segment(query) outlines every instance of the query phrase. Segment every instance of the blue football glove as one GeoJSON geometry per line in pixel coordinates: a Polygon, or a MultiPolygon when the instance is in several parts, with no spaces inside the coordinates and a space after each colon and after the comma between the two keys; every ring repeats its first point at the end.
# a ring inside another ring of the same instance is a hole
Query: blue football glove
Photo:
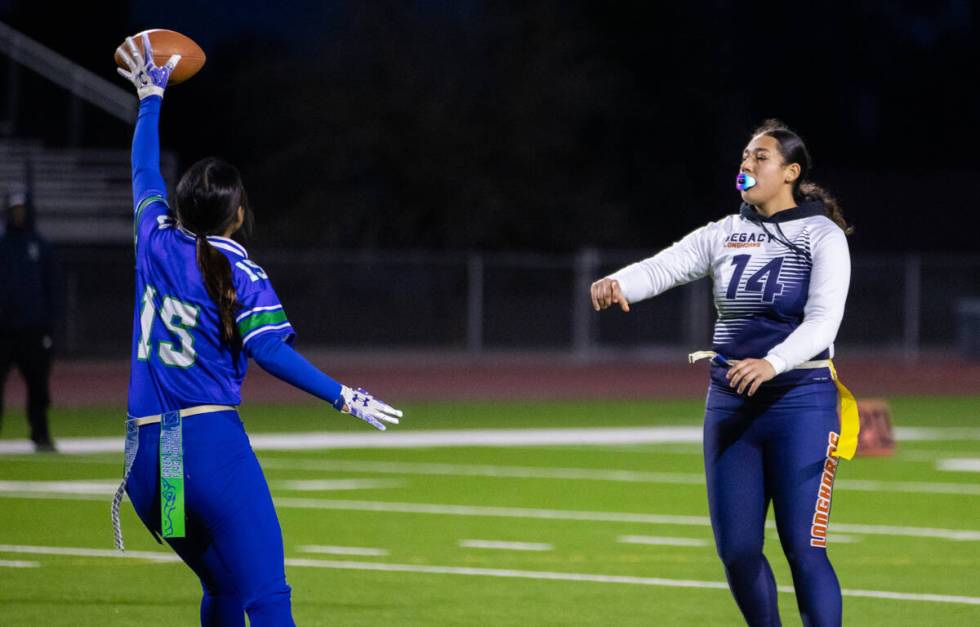
{"type": "Polygon", "coordinates": [[[157,67],[153,61],[152,48],[148,34],[142,34],[143,49],[142,55],[132,37],[127,37],[124,45],[119,46],[116,50],[130,69],[116,68],[119,74],[134,84],[140,100],[152,95],[156,95],[162,97],[171,74],[182,56],[178,54],[172,55],[163,67],[157,67]]]}
{"type": "Polygon", "coordinates": [[[382,431],[386,430],[385,422],[392,424],[399,424],[399,418],[403,416],[403,412],[394,408],[375,398],[368,392],[362,388],[354,390],[346,386],[342,386],[341,394],[343,401],[340,411],[352,415],[382,431]]]}

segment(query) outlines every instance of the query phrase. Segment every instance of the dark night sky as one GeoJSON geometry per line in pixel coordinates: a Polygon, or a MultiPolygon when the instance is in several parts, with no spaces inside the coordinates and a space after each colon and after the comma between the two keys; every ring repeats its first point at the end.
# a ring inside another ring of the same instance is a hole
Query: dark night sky
{"type": "MultiPolygon", "coordinates": [[[[163,128],[163,145],[177,151],[184,166],[208,153],[222,156],[241,166],[258,212],[261,242],[392,248],[472,248],[566,251],[585,246],[651,249],[665,245],[691,229],[738,208],[732,182],[742,147],[755,123],[778,116],[802,133],[815,159],[814,178],[836,192],[857,230],[851,246],[863,251],[976,251],[971,223],[980,121],[975,68],[978,17],[970,2],[940,0],[898,9],[893,2],[767,3],[722,2],[640,3],[427,1],[275,3],[258,1],[148,3],[100,2],[100,18],[80,4],[59,8],[59,21],[49,19],[53,3],[0,1],[0,18],[113,81],[112,50],[125,33],[159,26],[186,32],[205,48],[210,60],[198,78],[168,93],[163,128]]],[[[25,92],[38,98],[19,127],[54,144],[64,140],[64,103],[38,83],[25,92]]],[[[94,145],[125,146],[130,130],[94,111],[87,119],[85,142],[94,145]]]]}

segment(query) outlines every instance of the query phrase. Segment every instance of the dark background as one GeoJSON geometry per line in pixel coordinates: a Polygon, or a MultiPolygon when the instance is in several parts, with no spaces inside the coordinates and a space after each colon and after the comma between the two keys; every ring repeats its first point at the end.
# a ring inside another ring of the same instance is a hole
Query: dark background
{"type": "MultiPolygon", "coordinates": [[[[197,40],[209,55],[207,65],[195,79],[167,92],[162,129],[164,147],[176,151],[183,167],[206,155],[220,155],[241,167],[257,214],[256,244],[392,249],[570,251],[584,247],[657,249],[705,222],[738,209],[733,183],[741,150],[757,122],[778,116],[801,133],[815,158],[813,178],[835,192],[856,229],[851,248],[862,252],[975,251],[974,212],[980,106],[977,95],[978,12],[968,1],[811,3],[679,2],[343,2],[135,2],[59,3],[0,0],[0,19],[97,73],[128,88],[115,74],[111,54],[124,35],[153,26],[178,30],[197,40]]],[[[65,94],[26,71],[18,134],[64,143],[68,118],[65,94]]],[[[125,147],[132,129],[87,106],[83,145],[125,147]]]]}

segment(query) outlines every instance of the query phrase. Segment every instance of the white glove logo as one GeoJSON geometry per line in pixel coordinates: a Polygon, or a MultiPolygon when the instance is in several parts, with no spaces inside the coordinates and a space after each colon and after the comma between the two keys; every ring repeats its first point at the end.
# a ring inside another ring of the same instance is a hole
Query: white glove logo
{"type": "Polygon", "coordinates": [[[148,34],[144,33],[142,37],[143,53],[141,53],[132,37],[127,37],[124,45],[118,47],[117,52],[130,69],[117,68],[118,73],[135,85],[140,100],[152,95],[163,97],[163,93],[171,74],[182,57],[178,54],[172,55],[162,67],[156,66],[153,59],[152,45],[148,34]]]}
{"type": "Polygon", "coordinates": [[[354,390],[346,386],[342,386],[341,395],[344,401],[344,407],[340,410],[344,413],[348,413],[382,431],[386,430],[385,422],[392,424],[399,424],[399,418],[403,417],[403,412],[392,407],[381,401],[362,388],[354,390]]]}

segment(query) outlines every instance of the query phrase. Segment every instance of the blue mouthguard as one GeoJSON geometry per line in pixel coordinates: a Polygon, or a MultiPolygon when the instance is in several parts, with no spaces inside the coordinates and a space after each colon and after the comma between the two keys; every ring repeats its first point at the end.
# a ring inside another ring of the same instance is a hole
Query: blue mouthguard
{"type": "Polygon", "coordinates": [[[747,190],[755,186],[757,183],[756,179],[749,175],[744,173],[740,173],[737,177],[736,182],[736,188],[741,191],[747,190]]]}

